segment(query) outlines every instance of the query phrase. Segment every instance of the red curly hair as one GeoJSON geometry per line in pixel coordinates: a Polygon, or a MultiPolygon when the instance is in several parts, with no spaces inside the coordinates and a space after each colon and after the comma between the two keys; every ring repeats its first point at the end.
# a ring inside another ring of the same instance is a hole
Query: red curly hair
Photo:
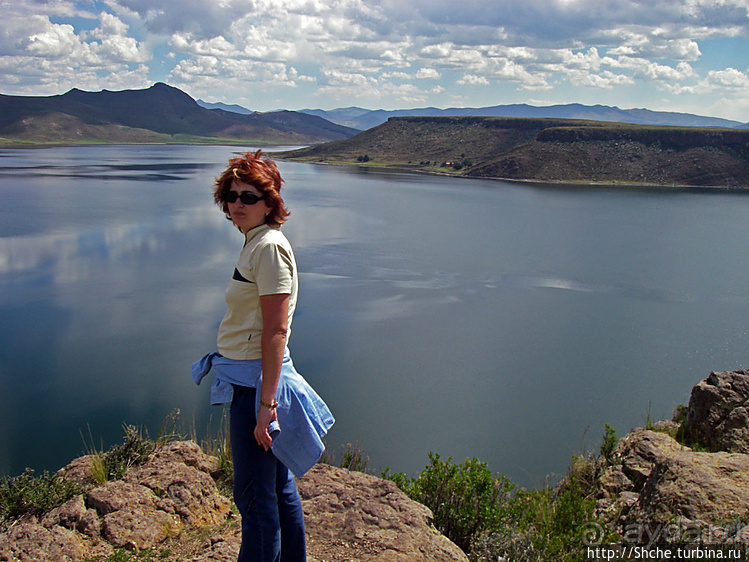
{"type": "Polygon", "coordinates": [[[263,156],[261,149],[254,153],[249,152],[229,160],[228,166],[219,177],[215,179],[213,195],[214,202],[222,209],[227,219],[231,220],[228,210],[228,205],[224,199],[224,193],[230,190],[232,183],[235,179],[252,186],[262,193],[265,202],[272,211],[267,215],[265,223],[270,226],[277,227],[284,223],[290,214],[280,194],[283,180],[274,161],[263,156]]]}

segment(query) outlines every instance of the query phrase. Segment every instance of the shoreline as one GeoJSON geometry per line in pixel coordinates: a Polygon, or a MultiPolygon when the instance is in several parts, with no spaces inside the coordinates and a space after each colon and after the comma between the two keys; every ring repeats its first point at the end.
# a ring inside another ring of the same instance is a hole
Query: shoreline
{"type": "MultiPolygon", "coordinates": [[[[552,187],[607,188],[633,190],[652,190],[712,192],[749,193],[749,187],[740,186],[673,184],[664,184],[644,182],[579,180],[565,180],[530,178],[512,178],[492,176],[474,176],[457,173],[444,172],[399,164],[384,164],[380,166],[369,164],[360,164],[353,162],[341,162],[288,158],[269,151],[267,155],[277,160],[294,163],[357,168],[375,171],[393,172],[429,176],[513,183],[543,187],[552,187]]],[[[32,141],[28,143],[20,142],[0,143],[0,150],[35,150],[53,148],[80,147],[133,146],[196,146],[213,147],[218,146],[264,148],[283,146],[286,144],[263,141],[234,141],[227,138],[216,142],[193,142],[185,141],[163,142],[79,142],[68,143],[62,142],[41,143],[32,141]]]]}
{"type": "Polygon", "coordinates": [[[609,182],[601,181],[565,180],[553,180],[509,178],[485,176],[473,176],[415,168],[394,164],[385,164],[381,166],[374,166],[370,164],[359,164],[351,162],[314,161],[276,156],[270,151],[268,155],[279,161],[306,164],[346,168],[346,167],[369,170],[376,172],[381,171],[470,180],[481,180],[529,185],[537,185],[541,187],[553,187],[557,186],[568,187],[591,188],[599,187],[608,188],[619,188],[631,190],[660,190],[681,191],[749,193],[749,187],[709,186],[703,186],[684,184],[632,183],[613,180],[609,182]]]}

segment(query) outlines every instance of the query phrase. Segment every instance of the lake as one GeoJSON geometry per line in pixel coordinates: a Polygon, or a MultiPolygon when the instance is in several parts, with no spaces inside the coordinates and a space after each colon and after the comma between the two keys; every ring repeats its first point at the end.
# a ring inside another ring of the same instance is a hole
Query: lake
{"type": "MultiPolygon", "coordinates": [[[[283,229],[295,248],[300,272],[300,295],[290,345],[296,366],[326,400],[338,420],[327,442],[335,453],[342,444],[360,442],[376,474],[384,468],[414,474],[426,466],[430,450],[455,460],[478,457],[522,486],[540,486],[566,472],[572,455],[599,448],[605,422],[622,434],[650,419],[669,418],[677,405],[687,403],[692,386],[713,371],[744,368],[749,361],[749,197],[738,192],[557,186],[462,179],[281,162],[285,198],[293,214],[283,229]]],[[[102,146],[0,151],[0,474],[18,474],[26,467],[53,471],[93,446],[106,448],[122,440],[122,423],[146,427],[153,436],[168,413],[179,408],[183,426],[201,435],[220,421],[222,409],[208,405],[208,385],[195,387],[188,372],[192,361],[214,349],[216,331],[225,309],[223,296],[243,239],[211,201],[211,183],[236,148],[185,146],[102,146]]]]}

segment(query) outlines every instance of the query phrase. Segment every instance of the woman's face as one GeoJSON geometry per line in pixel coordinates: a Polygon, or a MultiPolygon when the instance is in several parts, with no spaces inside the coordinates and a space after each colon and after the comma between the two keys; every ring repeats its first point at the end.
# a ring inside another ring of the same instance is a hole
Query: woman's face
{"type": "MultiPolygon", "coordinates": [[[[243,203],[238,197],[235,202],[227,202],[229,213],[233,223],[244,233],[264,223],[271,210],[263,198],[251,205],[243,203]]],[[[256,188],[239,180],[235,179],[231,182],[230,190],[239,194],[243,192],[248,192],[257,196],[261,197],[262,193],[256,188]]]]}

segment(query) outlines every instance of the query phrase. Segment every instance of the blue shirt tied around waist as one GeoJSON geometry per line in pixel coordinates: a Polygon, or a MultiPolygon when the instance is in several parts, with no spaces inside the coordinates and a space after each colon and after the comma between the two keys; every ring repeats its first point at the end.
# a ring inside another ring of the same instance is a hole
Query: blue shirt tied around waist
{"type": "MultiPolygon", "coordinates": [[[[278,423],[272,422],[268,428],[273,440],[271,452],[296,476],[301,478],[320,458],[325,448],[322,438],[332,426],[335,420],[324,401],[295,369],[288,351],[284,356],[278,389],[276,394],[278,423]]],[[[233,396],[233,384],[253,388],[260,388],[262,373],[261,360],[233,360],[224,357],[217,352],[212,352],[192,364],[192,378],[197,385],[212,369],[215,376],[211,389],[211,404],[231,403],[233,396]]],[[[256,392],[256,414],[260,407],[260,393],[256,392]]]]}

